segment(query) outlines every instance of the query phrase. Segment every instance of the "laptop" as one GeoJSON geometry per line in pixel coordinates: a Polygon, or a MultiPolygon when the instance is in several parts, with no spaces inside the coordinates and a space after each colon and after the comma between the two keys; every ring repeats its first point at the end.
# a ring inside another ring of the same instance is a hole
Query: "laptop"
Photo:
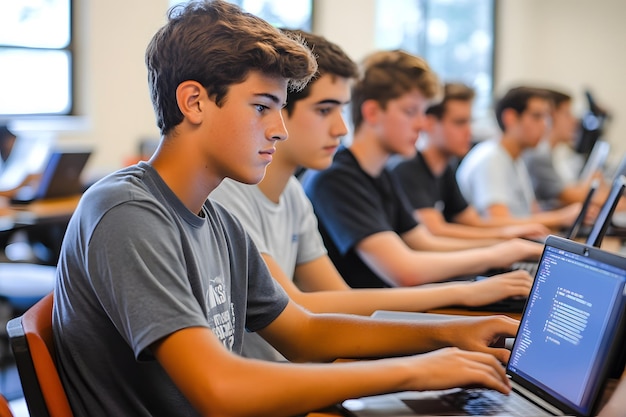
{"type": "Polygon", "coordinates": [[[36,200],[54,198],[67,197],[84,192],[81,178],[81,174],[92,152],[90,151],[53,151],[50,156],[39,181],[34,185],[26,185],[17,189],[14,195],[11,199],[11,204],[26,204],[36,200]]]}
{"type": "MultiPolygon", "coordinates": [[[[522,312],[527,300],[526,297],[519,296],[515,297],[509,297],[483,306],[465,307],[470,310],[501,312],[522,312]]],[[[591,185],[577,217],[563,238],[572,240],[579,236],[581,228],[583,225],[587,212],[593,200],[593,197],[599,185],[599,181],[593,181],[591,185]]],[[[476,276],[474,280],[486,279],[497,273],[502,273],[521,269],[525,270],[533,277],[535,277],[539,264],[537,261],[521,261],[513,263],[510,269],[503,269],[501,268],[490,271],[486,275],[476,276]]]]}
{"type": "Polygon", "coordinates": [[[579,181],[588,181],[597,171],[602,171],[608,159],[610,151],[610,143],[599,139],[594,145],[579,175],[579,181]]]}
{"type": "Polygon", "coordinates": [[[623,347],[626,271],[626,259],[618,255],[556,236],[548,236],[539,268],[511,350],[511,356],[506,371],[513,387],[511,394],[506,396],[492,390],[480,388],[458,388],[444,391],[404,392],[346,400],[341,405],[347,414],[356,417],[388,416],[399,417],[423,415],[568,415],[590,416],[597,412],[608,375],[623,347]],[[480,409],[494,402],[502,408],[498,411],[480,409]],[[518,407],[530,409],[519,413],[515,411],[518,407]]]}
{"type": "Polygon", "coordinates": [[[626,176],[621,175],[614,180],[607,198],[603,204],[590,231],[586,241],[587,245],[596,247],[600,247],[603,239],[612,221],[613,214],[626,186],[626,176]]]}

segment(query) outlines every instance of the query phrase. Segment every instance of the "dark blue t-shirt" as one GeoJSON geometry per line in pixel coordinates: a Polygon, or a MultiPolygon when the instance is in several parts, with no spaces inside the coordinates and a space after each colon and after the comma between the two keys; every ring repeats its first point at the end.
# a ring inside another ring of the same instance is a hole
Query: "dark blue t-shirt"
{"type": "Polygon", "coordinates": [[[356,245],[363,239],[376,233],[390,231],[400,234],[407,232],[417,225],[410,212],[408,203],[386,169],[377,177],[372,177],[361,168],[353,155],[348,149],[342,148],[336,153],[331,167],[323,171],[308,171],[302,179],[305,192],[312,202],[319,222],[319,228],[330,257],[340,273],[350,286],[356,288],[373,288],[390,286],[363,262],[355,250],[356,245]]]}

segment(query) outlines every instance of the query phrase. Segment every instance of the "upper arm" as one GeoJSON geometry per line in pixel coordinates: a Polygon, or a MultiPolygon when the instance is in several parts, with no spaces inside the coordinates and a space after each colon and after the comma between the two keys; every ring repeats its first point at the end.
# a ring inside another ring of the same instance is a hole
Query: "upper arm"
{"type": "Polygon", "coordinates": [[[210,415],[223,402],[229,397],[218,390],[232,385],[226,380],[238,377],[230,367],[237,361],[236,356],[227,350],[208,328],[190,327],[175,332],[153,343],[150,348],[156,359],[182,393],[202,415],[210,415]]]}
{"type": "Polygon", "coordinates": [[[454,221],[457,223],[469,226],[479,226],[482,224],[482,220],[476,209],[469,205],[467,208],[459,213],[454,217],[454,221]]]}
{"type": "Polygon", "coordinates": [[[432,208],[422,208],[414,211],[414,216],[419,223],[425,226],[433,233],[437,233],[446,222],[446,220],[439,210],[432,208]]]}
{"type": "Polygon", "coordinates": [[[359,242],[355,248],[362,261],[380,277],[393,286],[398,286],[397,277],[404,275],[406,270],[410,263],[408,260],[412,251],[400,236],[394,232],[381,232],[369,236],[359,242]]]}
{"type": "Polygon", "coordinates": [[[324,255],[317,258],[311,261],[296,265],[294,280],[296,284],[301,290],[310,292],[317,291],[346,290],[351,289],[343,279],[328,256],[324,255]]]}
{"type": "Polygon", "coordinates": [[[486,212],[487,216],[491,218],[506,218],[511,217],[511,213],[508,206],[505,204],[493,204],[488,206],[486,212]]]}

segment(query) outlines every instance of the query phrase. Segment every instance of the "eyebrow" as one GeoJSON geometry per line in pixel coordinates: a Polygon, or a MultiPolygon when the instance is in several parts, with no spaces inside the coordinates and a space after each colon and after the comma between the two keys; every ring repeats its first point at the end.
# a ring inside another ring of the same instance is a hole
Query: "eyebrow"
{"type": "Polygon", "coordinates": [[[322,105],[327,104],[338,105],[342,105],[349,104],[350,102],[350,100],[343,102],[340,101],[335,99],[323,99],[325,100],[321,100],[315,103],[315,105],[322,105]]]}
{"type": "Polygon", "coordinates": [[[262,97],[266,98],[270,100],[274,103],[278,105],[284,106],[287,103],[282,103],[281,105],[281,101],[278,96],[268,93],[255,93],[254,96],[258,97],[262,97]]]}

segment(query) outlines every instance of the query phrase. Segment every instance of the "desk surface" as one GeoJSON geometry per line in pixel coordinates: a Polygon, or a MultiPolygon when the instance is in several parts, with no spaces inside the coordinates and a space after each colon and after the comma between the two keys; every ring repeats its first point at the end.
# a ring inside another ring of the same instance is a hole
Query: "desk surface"
{"type": "Polygon", "coordinates": [[[14,228],[54,221],[68,220],[71,216],[76,208],[80,199],[81,195],[52,199],[38,200],[28,204],[20,205],[12,205],[0,208],[0,230],[9,230],[14,228]]]}

